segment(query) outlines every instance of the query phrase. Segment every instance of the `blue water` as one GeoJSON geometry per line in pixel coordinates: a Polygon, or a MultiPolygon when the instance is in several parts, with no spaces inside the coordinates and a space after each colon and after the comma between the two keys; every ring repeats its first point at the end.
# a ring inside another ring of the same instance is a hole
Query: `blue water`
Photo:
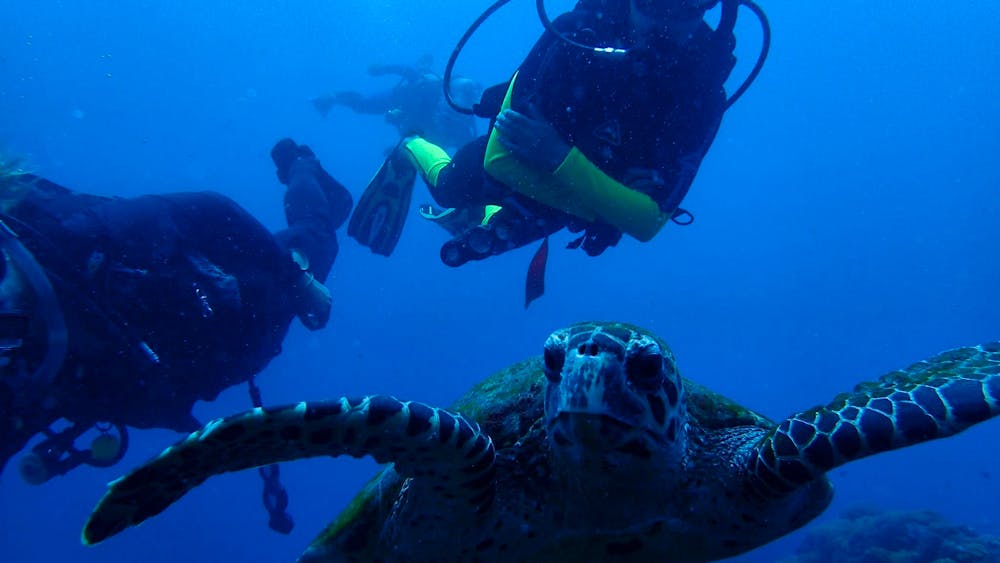
{"type": "MultiPolygon", "coordinates": [[[[444,234],[413,217],[392,259],[373,255],[345,237],[329,284],[336,299],[331,325],[315,334],[293,325],[282,354],[260,378],[266,402],[281,402],[378,391],[445,405],[477,380],[514,361],[538,352],[548,331],[584,319],[615,319],[650,327],[671,342],[684,374],[774,418],[826,401],[839,391],[947,348],[1000,339],[1000,203],[997,171],[1000,74],[994,35],[1000,8],[982,2],[798,2],[776,0],[764,3],[775,30],[772,56],[756,85],[728,114],[685,204],[698,218],[688,229],[670,226],[649,244],[627,239],[598,259],[561,249],[571,236],[554,236],[547,295],[526,311],[522,308],[524,272],[531,248],[453,270],[436,259],[444,234]]],[[[233,197],[273,229],[283,226],[279,187],[266,151],[284,135],[312,146],[328,169],[358,197],[395,135],[379,118],[335,110],[324,121],[307,100],[335,89],[375,90],[390,84],[364,74],[369,63],[409,61],[429,52],[442,67],[454,42],[486,3],[452,0],[438,2],[281,0],[276,2],[0,0],[0,143],[49,178],[79,190],[116,196],[211,187],[233,197]]],[[[92,549],[79,546],[79,530],[107,482],[178,438],[168,431],[134,432],[131,453],[114,469],[85,468],[35,489],[21,483],[13,463],[0,478],[0,556],[5,561],[291,561],[376,469],[369,460],[308,460],[282,467],[297,527],[289,537],[267,531],[255,472],[217,477],[154,520],[92,549]]],[[[861,503],[893,509],[933,509],[984,532],[1000,534],[999,423],[994,420],[955,438],[857,462],[832,473],[839,494],[826,517],[861,503]]],[[[516,0],[476,36],[458,70],[487,83],[504,80],[541,31],[530,1],[516,0]]],[[[202,420],[248,407],[242,386],[195,410],[202,420]]],[[[740,26],[740,78],[756,52],[760,35],[747,17],[740,26]]],[[[794,534],[739,561],[772,561],[792,551],[801,536],[794,534]]],[[[571,5],[552,1],[552,13],[571,5]]],[[[428,198],[419,187],[414,203],[428,198]]]]}

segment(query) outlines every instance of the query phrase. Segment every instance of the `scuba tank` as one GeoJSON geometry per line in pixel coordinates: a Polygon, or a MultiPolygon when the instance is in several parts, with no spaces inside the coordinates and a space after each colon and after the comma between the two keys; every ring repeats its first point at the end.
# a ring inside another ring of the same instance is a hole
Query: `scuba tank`
{"type": "MultiPolygon", "coordinates": [[[[771,35],[770,25],[765,13],[753,0],[692,0],[688,3],[691,9],[703,12],[721,3],[722,7],[720,20],[715,32],[718,36],[727,37],[733,34],[740,6],[745,7],[756,16],[760,23],[763,35],[761,49],[754,66],[742,83],[727,100],[726,109],[730,107],[742,96],[755,80],[763,67],[770,49],[771,35]]],[[[466,44],[483,23],[511,0],[496,0],[473,22],[462,36],[453,50],[445,69],[443,80],[444,96],[450,107],[460,113],[487,118],[495,117],[487,112],[477,112],[475,107],[465,107],[458,104],[454,99],[451,87],[451,80],[455,64],[466,44]]],[[[554,27],[547,14],[543,0],[536,0],[536,12],[544,28],[562,41],[575,47],[592,52],[600,56],[623,58],[627,56],[628,50],[615,47],[583,44],[567,36],[554,27]]],[[[582,9],[603,13],[613,21],[621,22],[627,17],[628,0],[580,0],[574,9],[582,9]]],[[[662,2],[666,0],[646,0],[646,2],[662,2]]],[[[481,104],[489,108],[493,104],[481,104]]]]}

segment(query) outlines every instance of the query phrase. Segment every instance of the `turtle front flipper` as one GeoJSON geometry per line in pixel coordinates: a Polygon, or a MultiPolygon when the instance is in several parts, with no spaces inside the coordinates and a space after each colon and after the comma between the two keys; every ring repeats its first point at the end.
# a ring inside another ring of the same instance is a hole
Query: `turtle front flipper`
{"type": "Polygon", "coordinates": [[[876,382],[859,384],[852,393],[841,394],[825,407],[815,408],[789,417],[757,444],[749,459],[748,480],[753,489],[767,496],[783,496],[836,467],[873,454],[950,436],[1000,413],[1000,341],[979,346],[954,349],[882,377],[876,382]]]}
{"type": "Polygon", "coordinates": [[[438,482],[432,484],[442,497],[470,507],[470,512],[485,510],[493,499],[495,451],[492,441],[476,424],[459,415],[419,403],[402,401],[386,396],[371,396],[257,409],[213,421],[128,475],[113,482],[85,525],[82,539],[85,544],[95,544],[159,513],[211,476],[300,458],[347,455],[358,457],[369,455],[381,463],[394,462],[398,474],[438,482]]]}

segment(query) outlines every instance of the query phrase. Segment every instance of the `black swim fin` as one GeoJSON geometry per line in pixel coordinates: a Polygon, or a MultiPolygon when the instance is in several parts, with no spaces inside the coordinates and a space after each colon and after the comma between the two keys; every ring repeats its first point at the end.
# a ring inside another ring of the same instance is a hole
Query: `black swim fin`
{"type": "Polygon", "coordinates": [[[387,256],[391,255],[401,235],[408,214],[412,194],[417,174],[417,170],[401,142],[391,152],[365,190],[356,206],[348,226],[348,235],[364,246],[369,247],[373,253],[387,256]]]}

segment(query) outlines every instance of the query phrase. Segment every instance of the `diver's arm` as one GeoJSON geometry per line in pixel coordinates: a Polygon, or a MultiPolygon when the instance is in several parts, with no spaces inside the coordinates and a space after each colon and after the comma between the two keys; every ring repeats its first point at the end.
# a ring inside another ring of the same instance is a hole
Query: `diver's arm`
{"type": "Polygon", "coordinates": [[[726,103],[725,93],[720,83],[717,89],[689,96],[699,102],[699,107],[684,105],[675,108],[673,117],[663,120],[663,131],[654,137],[670,141],[657,143],[656,168],[630,169],[620,181],[608,175],[574,147],[552,175],[570,193],[569,197],[577,198],[593,211],[597,217],[641,241],[649,241],[674,214],[693,183],[694,178],[720,127],[726,103]]]}
{"type": "Polygon", "coordinates": [[[599,219],[643,242],[651,240],[669,219],[669,215],[663,212],[657,202],[647,194],[631,188],[611,177],[586,158],[586,156],[574,146],[565,159],[552,174],[553,178],[566,189],[570,196],[576,198],[593,211],[594,215],[599,219]]]}
{"type": "Polygon", "coordinates": [[[422,73],[412,66],[404,64],[373,64],[367,69],[370,76],[382,76],[388,74],[398,75],[403,79],[409,81],[416,81],[421,78],[422,73]]]}
{"type": "Polygon", "coordinates": [[[498,126],[491,134],[484,163],[487,173],[516,191],[540,202],[588,221],[603,221],[641,241],[651,240],[669,218],[653,198],[614,179],[586,158],[581,151],[562,142],[556,147],[526,147],[504,138],[502,120],[498,118],[498,126]],[[552,161],[551,156],[558,154],[566,155],[560,160],[552,161]]]}
{"type": "Polygon", "coordinates": [[[394,108],[391,91],[387,91],[365,96],[355,92],[344,92],[336,94],[338,103],[346,106],[358,113],[377,115],[382,115],[394,108]]]}
{"type": "Polygon", "coordinates": [[[529,118],[509,109],[515,85],[520,79],[519,72],[513,79],[487,146],[484,165],[488,174],[518,192],[549,206],[588,221],[600,220],[642,241],[648,241],[659,231],[669,218],[651,196],[629,187],[609,176],[586,158],[580,150],[565,143],[554,129],[543,121],[529,118]]]}

